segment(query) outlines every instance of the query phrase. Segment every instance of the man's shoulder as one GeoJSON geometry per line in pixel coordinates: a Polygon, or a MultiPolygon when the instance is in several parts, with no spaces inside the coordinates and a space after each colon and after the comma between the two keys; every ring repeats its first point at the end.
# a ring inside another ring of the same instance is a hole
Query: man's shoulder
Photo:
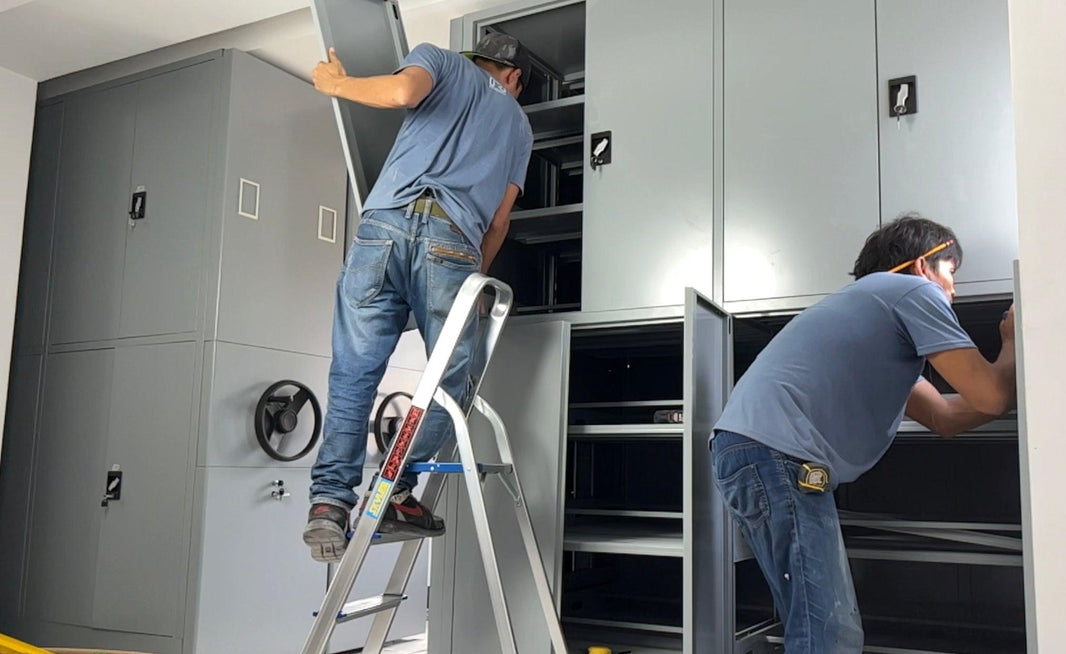
{"type": "Polygon", "coordinates": [[[920,276],[898,273],[879,272],[867,275],[844,288],[842,292],[850,291],[868,293],[881,296],[886,299],[899,298],[914,291],[921,292],[925,290],[937,290],[938,288],[936,284],[920,276]]]}

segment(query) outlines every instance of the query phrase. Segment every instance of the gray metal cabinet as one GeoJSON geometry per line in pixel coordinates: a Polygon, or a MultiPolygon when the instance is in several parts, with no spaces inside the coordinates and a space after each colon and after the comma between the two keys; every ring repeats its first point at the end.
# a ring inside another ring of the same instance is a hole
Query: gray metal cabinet
{"type": "Polygon", "coordinates": [[[724,265],[724,298],[726,302],[791,298],[792,305],[811,302],[802,298],[833,292],[849,281],[853,262],[867,235],[878,227],[878,139],[874,81],[877,70],[873,0],[822,0],[812,3],[796,3],[785,0],[724,0],[724,265]]]}
{"type": "Polygon", "coordinates": [[[100,528],[100,503],[106,483],[103,461],[111,399],[111,383],[114,366],[114,349],[100,349],[50,355],[46,360],[40,429],[37,447],[26,581],[26,615],[31,619],[92,627],[93,602],[100,528]]]}
{"type": "MultiPolygon", "coordinates": [[[[545,569],[556,598],[560,594],[561,561],[563,470],[570,327],[567,322],[555,321],[536,324],[506,326],[482,386],[482,395],[503,416],[545,569]],[[521,371],[521,383],[516,382],[515,371],[521,371]]],[[[455,480],[450,480],[442,513],[449,533],[433,542],[433,562],[431,567],[429,641],[434,653],[498,652],[499,642],[467,496],[455,480]]],[[[495,546],[501,557],[501,572],[515,634],[521,652],[550,652],[550,643],[537,605],[514,514],[513,501],[502,485],[490,479],[485,483],[485,495],[495,546]]],[[[482,421],[475,421],[472,437],[479,460],[499,461],[491,431],[482,421]]]]}
{"type": "Polygon", "coordinates": [[[197,369],[197,345],[194,341],[166,344],[116,348],[115,353],[110,413],[104,465],[93,472],[101,495],[107,470],[123,471],[121,498],[95,510],[100,514],[100,535],[93,600],[93,624],[94,628],[172,636],[179,635],[188,548],[184,516],[192,451],[194,380],[197,369]]]}
{"type": "Polygon", "coordinates": [[[686,285],[710,291],[712,272],[713,83],[710,64],[713,60],[714,3],[697,0],[672,1],[669,7],[637,0],[587,0],[586,9],[585,151],[589,153],[591,134],[612,131],[612,162],[594,170],[585,163],[581,303],[584,312],[682,304],[686,285]]]}
{"type": "Polygon", "coordinates": [[[144,218],[132,222],[117,214],[112,219],[127,226],[119,336],[124,337],[192,332],[196,330],[205,256],[205,229],[210,195],[205,192],[211,179],[214,148],[219,136],[219,66],[199,64],[137,82],[137,108],[130,193],[143,189],[147,194],[144,218]]]}
{"type": "MultiPolygon", "coordinates": [[[[255,652],[263,654],[290,654],[300,649],[323,597],[326,579],[325,568],[311,560],[299,536],[310,506],[305,491],[309,484],[309,468],[213,467],[199,470],[196,477],[197,504],[204,514],[199,562],[194,636],[188,652],[255,652]],[[279,500],[271,495],[279,489],[278,482],[292,494],[279,500]]],[[[385,583],[400,544],[372,547],[364,567],[365,573],[353,590],[353,598],[373,595],[385,583]]],[[[424,624],[427,589],[412,583],[396,619],[403,635],[418,632],[402,625],[424,624]]],[[[330,651],[345,651],[364,645],[369,625],[365,620],[338,626],[334,633],[330,651]]],[[[416,565],[415,577],[425,578],[426,555],[416,565]]]]}
{"type": "MultiPolygon", "coordinates": [[[[230,619],[248,597],[245,585],[217,586],[197,575],[203,557],[246,572],[246,580],[270,579],[278,562],[271,557],[276,524],[261,524],[248,550],[233,551],[220,531],[205,541],[204,519],[239,522],[226,495],[211,496],[218,506],[194,505],[192,490],[198,466],[245,465],[275,477],[290,468],[303,471],[287,492],[305,496],[307,468],[279,465],[258,449],[251,418],[260,395],[274,380],[295,379],[313,387],[324,407],[334,284],[342,263],[345,203],[344,166],[326,101],[307,84],[241,52],[216,52],[51,99],[39,107],[19,303],[0,506],[4,527],[2,579],[4,630],[42,635],[39,640],[192,654],[195,641],[209,632],[221,642],[246,636],[230,619]],[[203,625],[196,623],[202,581],[221,610],[203,625]],[[109,470],[122,472],[123,496],[101,507],[109,470]],[[146,192],[145,216],[131,223],[131,194],[146,192]]],[[[325,589],[324,572],[313,566],[298,536],[308,506],[286,502],[291,517],[284,559],[305,561],[307,594],[291,598],[276,592],[270,605],[256,605],[260,621],[273,610],[293,617],[288,641],[301,638],[325,589]]],[[[402,614],[401,632],[425,621],[417,606],[402,614]]]]}
{"type": "MultiPolygon", "coordinates": [[[[26,534],[29,524],[30,508],[26,498],[31,498],[33,441],[19,435],[35,433],[39,387],[42,369],[42,357],[38,355],[17,355],[12,357],[3,456],[0,462],[0,522],[3,526],[0,533],[0,588],[21,590],[26,558],[26,534]]],[[[13,593],[0,603],[0,618],[11,621],[22,609],[22,595],[13,593]]]]}
{"type": "Polygon", "coordinates": [[[878,0],[877,5],[878,113],[880,120],[881,212],[885,222],[904,211],[917,210],[954,228],[965,251],[964,263],[955,279],[959,296],[1011,292],[1012,261],[1017,258],[1017,205],[1007,0],[878,0]],[[917,112],[898,121],[889,115],[888,80],[916,75],[917,112]]]}
{"type": "Polygon", "coordinates": [[[118,335],[130,178],[131,174],[137,91],[136,85],[125,85],[80,95],[65,105],[55,227],[55,241],[52,257],[54,263],[50,316],[51,343],[87,342],[114,338],[118,335]]]}
{"type": "Polygon", "coordinates": [[[328,356],[331,352],[331,320],[336,287],[323,281],[336,279],[343,258],[345,201],[344,164],[335,126],[330,119],[328,102],[302,82],[251,56],[233,52],[227,121],[227,152],[223,180],[221,277],[218,294],[217,339],[289,351],[328,356]],[[244,205],[249,204],[249,192],[258,198],[255,208],[242,205],[242,189],[244,205]],[[291,182],[297,173],[301,182],[291,182]]]}
{"type": "MultiPolygon", "coordinates": [[[[291,379],[308,385],[320,401],[324,412],[327,395],[327,384],[330,358],[259,348],[247,345],[215,341],[207,344],[204,352],[206,381],[202,395],[202,432],[205,436],[200,443],[199,465],[234,467],[306,467],[314,458],[317,450],[310,453],[307,458],[287,463],[271,459],[258,444],[254,430],[254,411],[262,393],[275,381],[291,379]]],[[[309,411],[301,412],[300,420],[311,420],[309,411]]],[[[292,455],[298,452],[282,445],[282,452],[292,455]]],[[[309,429],[301,423],[299,434],[309,429]]]]}
{"type": "Polygon", "coordinates": [[[44,351],[49,277],[57,198],[56,188],[59,171],[59,157],[62,133],[64,108],[61,104],[39,109],[35,120],[34,139],[28,185],[17,303],[19,317],[15,324],[13,352],[25,354],[39,354],[44,351]]]}

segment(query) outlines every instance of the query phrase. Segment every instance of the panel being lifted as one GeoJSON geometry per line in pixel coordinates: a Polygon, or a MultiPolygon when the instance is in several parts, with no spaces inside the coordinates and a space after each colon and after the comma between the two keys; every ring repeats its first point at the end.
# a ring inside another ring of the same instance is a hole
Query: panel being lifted
{"type": "MultiPolygon", "coordinates": [[[[329,47],[334,48],[348,75],[358,77],[390,74],[398,68],[409,51],[397,2],[393,0],[312,0],[311,8],[321,39],[323,60],[327,59],[329,47]]],[[[403,122],[405,115],[403,111],[370,108],[344,99],[332,98],[352,186],[361,205],[376,181],[403,122]]]]}

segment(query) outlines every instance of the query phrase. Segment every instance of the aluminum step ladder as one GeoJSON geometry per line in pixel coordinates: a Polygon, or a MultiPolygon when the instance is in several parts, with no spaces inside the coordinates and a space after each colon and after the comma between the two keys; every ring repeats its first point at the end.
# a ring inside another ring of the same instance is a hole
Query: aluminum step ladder
{"type": "Polygon", "coordinates": [[[566,654],[566,647],[543,565],[501,417],[477,394],[511,305],[513,295],[509,285],[476,272],[466,279],[457,295],[417,387],[409,411],[391,445],[375,485],[368,492],[362,515],[358,518],[343,557],[339,563],[301,653],[324,654],[335,625],[369,615],[375,616],[363,653],[380,654],[418,557],[424,538],[377,533],[379,523],[432,400],[446,409],[454,424],[458,462],[413,464],[411,470],[433,473],[424,490],[421,502],[433,510],[441,493],[446,474],[462,474],[469,497],[477,539],[480,548],[502,654],[518,654],[485,507],[482,483],[489,475],[498,478],[513,497],[518,524],[539,601],[555,653],[566,654]],[[491,290],[495,293],[482,338],[478,340],[471,355],[471,373],[476,373],[470,408],[464,409],[439,386],[468,320],[475,311],[484,292],[491,290]],[[406,539],[383,595],[346,603],[371,544],[406,539]],[[501,463],[476,463],[467,418],[473,408],[486,416],[496,437],[501,463]]]}

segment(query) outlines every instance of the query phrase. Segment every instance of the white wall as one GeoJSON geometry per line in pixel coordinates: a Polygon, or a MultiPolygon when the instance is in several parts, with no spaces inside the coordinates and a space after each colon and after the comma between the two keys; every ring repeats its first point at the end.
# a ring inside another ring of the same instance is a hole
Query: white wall
{"type": "Polygon", "coordinates": [[[1016,131],[1022,313],[1021,324],[1024,374],[1023,409],[1027,435],[1026,462],[1030,481],[1028,503],[1033,537],[1029,541],[1031,600],[1035,598],[1035,622],[1029,622],[1031,652],[1055,653],[1066,652],[1066,624],[1061,613],[1066,604],[1066,512],[1063,506],[1063,463],[1066,459],[1066,432],[1060,412],[1063,401],[1063,376],[1066,369],[1066,273],[1061,262],[1066,249],[1066,183],[1063,176],[1066,169],[1066,123],[1062,119],[1066,98],[1066,43],[1062,38],[1062,28],[1066,23],[1066,4],[1059,0],[1009,0],[1016,131]]]}
{"type": "MultiPolygon", "coordinates": [[[[32,136],[37,82],[0,67],[0,426],[5,414],[14,316],[16,301],[30,151],[32,136]]],[[[0,430],[0,445],[3,437],[0,430]]]]}

